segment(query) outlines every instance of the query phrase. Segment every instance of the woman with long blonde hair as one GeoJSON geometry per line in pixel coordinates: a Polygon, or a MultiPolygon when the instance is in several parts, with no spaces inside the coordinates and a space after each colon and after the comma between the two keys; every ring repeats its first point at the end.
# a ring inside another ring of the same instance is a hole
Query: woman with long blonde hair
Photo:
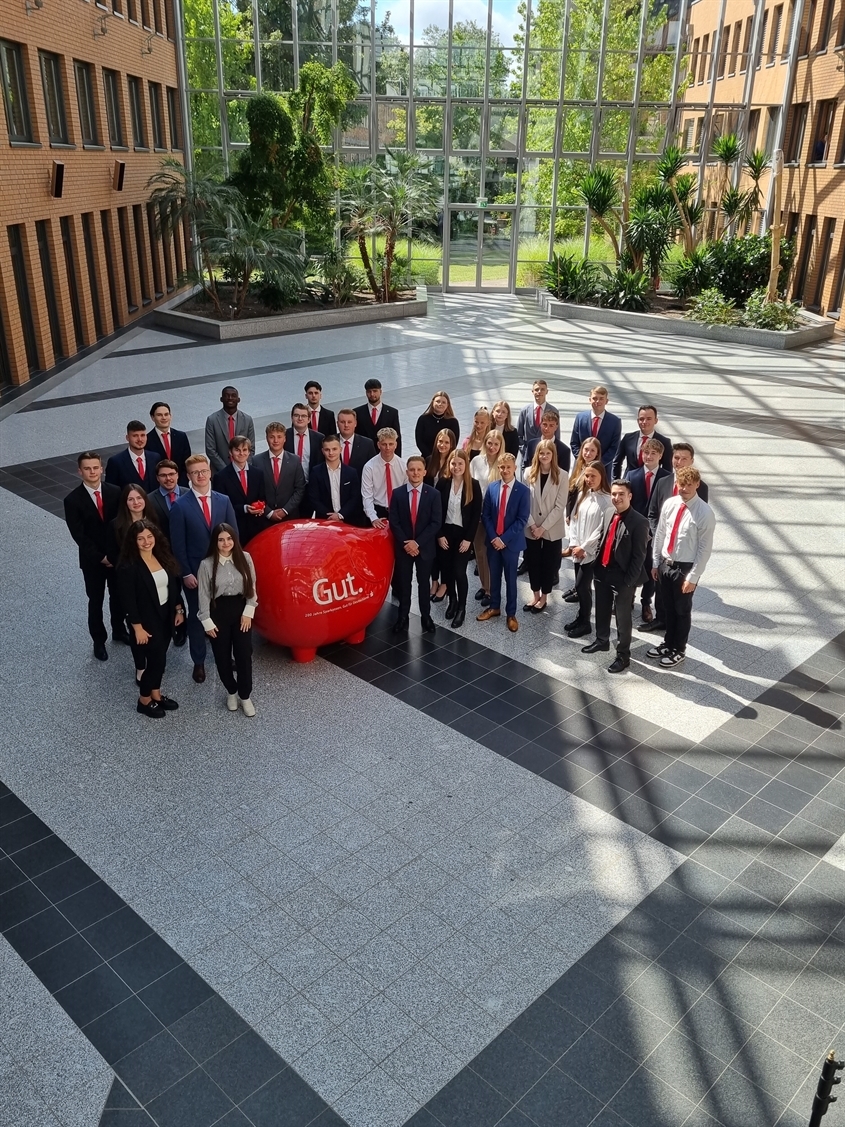
{"type": "Polygon", "coordinates": [[[561,548],[565,522],[565,509],[568,492],[568,473],[559,467],[555,441],[544,439],[537,444],[531,465],[526,472],[524,481],[531,491],[530,513],[526,526],[526,543],[525,556],[533,600],[522,609],[538,615],[545,609],[548,597],[554,586],[560,566],[561,548]]]}
{"type": "MultiPolygon", "coordinates": [[[[490,482],[499,480],[498,460],[501,455],[506,452],[503,433],[497,429],[491,429],[485,439],[483,455],[472,460],[470,466],[470,475],[480,484],[482,501],[490,482]]],[[[483,522],[479,521],[474,540],[474,549],[481,587],[474,597],[485,606],[489,605],[490,581],[486,539],[483,522]]]]}
{"type": "MultiPolygon", "coordinates": [[[[456,437],[452,430],[445,428],[440,430],[436,436],[433,451],[427,462],[425,479],[425,483],[435,487],[441,478],[449,477],[449,466],[452,454],[456,446],[456,437]]],[[[445,598],[447,590],[445,582],[441,580],[439,564],[439,560],[435,558],[431,573],[431,588],[430,595],[433,602],[441,602],[445,598]]]]}
{"type": "Polygon", "coordinates": [[[491,410],[491,424],[494,429],[498,429],[503,435],[504,446],[505,452],[510,453],[516,458],[519,452],[519,441],[517,429],[512,420],[510,405],[507,401],[496,401],[491,410]]]}
{"type": "Polygon", "coordinates": [[[468,437],[464,440],[463,449],[467,451],[471,460],[483,451],[485,439],[491,428],[492,422],[490,413],[485,406],[475,411],[472,431],[468,437]]]}
{"type": "Polygon", "coordinates": [[[472,547],[480,521],[482,497],[480,484],[470,474],[470,459],[467,450],[458,449],[452,454],[448,475],[441,478],[437,486],[441,500],[442,522],[438,544],[438,559],[441,579],[446,583],[449,599],[445,614],[455,628],[460,628],[465,621],[468,584],[466,573],[472,547]]]}

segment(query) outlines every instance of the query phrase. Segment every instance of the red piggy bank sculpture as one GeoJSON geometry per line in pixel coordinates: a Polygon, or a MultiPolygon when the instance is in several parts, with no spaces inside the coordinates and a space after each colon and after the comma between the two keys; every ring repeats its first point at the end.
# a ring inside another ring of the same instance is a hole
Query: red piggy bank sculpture
{"type": "Polygon", "coordinates": [[[318,647],[340,641],[359,643],[364,640],[366,628],[381,610],[390,583],[394,561],[392,537],[387,530],[355,528],[340,522],[304,520],[285,522],[269,528],[250,541],[247,548],[256,569],[258,599],[255,625],[262,635],[276,643],[290,648],[295,662],[313,661],[318,647]]]}

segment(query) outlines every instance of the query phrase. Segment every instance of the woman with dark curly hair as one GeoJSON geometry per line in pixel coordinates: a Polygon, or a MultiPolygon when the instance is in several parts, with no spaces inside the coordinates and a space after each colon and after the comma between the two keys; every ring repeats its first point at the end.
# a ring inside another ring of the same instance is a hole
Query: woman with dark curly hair
{"type": "Polygon", "coordinates": [[[236,711],[239,704],[246,716],[255,716],[255,709],[251,699],[252,683],[252,655],[251,626],[257,602],[255,569],[250,555],[242,549],[235,528],[226,522],[216,525],[211,534],[208,552],[200,564],[198,572],[198,617],[209,638],[219,677],[227,692],[228,711],[236,711]]]}

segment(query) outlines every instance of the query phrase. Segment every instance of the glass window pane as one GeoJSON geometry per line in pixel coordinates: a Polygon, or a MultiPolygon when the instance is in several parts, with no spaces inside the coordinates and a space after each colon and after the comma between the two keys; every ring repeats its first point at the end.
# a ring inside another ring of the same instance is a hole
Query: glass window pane
{"type": "Polygon", "coordinates": [[[273,38],[292,39],[292,13],[290,0],[258,0],[258,23],[259,35],[262,40],[269,40],[273,38]]]}
{"type": "Polygon", "coordinates": [[[574,206],[583,211],[584,207],[580,194],[579,187],[589,170],[589,163],[585,160],[562,159],[559,164],[556,202],[559,208],[563,206],[574,206]]]}
{"type": "Polygon", "coordinates": [[[596,96],[598,69],[598,51],[575,51],[567,53],[564,89],[564,100],[571,101],[594,101],[596,96]]]}
{"type": "Polygon", "coordinates": [[[599,148],[601,152],[614,153],[626,153],[627,149],[631,114],[631,110],[603,109],[601,115],[599,142],[599,148]]]}
{"type": "Polygon", "coordinates": [[[440,104],[424,104],[416,103],[415,108],[415,141],[417,149],[433,149],[442,150],[444,146],[444,117],[445,107],[440,104]]]}
{"type": "MultiPolygon", "coordinates": [[[[410,0],[371,0],[375,13],[375,22],[377,33],[377,41],[410,44],[410,0]]],[[[428,22],[436,22],[445,28],[448,20],[448,6],[441,0],[434,0],[434,2],[426,5],[426,14],[428,22]]],[[[418,23],[416,30],[416,38],[419,39],[421,29],[418,23]]],[[[365,10],[370,7],[367,3],[365,10]]],[[[419,12],[416,19],[420,18],[419,12]]]]}
{"type": "MultiPolygon", "coordinates": [[[[608,20],[606,34],[607,50],[633,50],[637,47],[640,35],[641,13],[641,2],[633,3],[628,0],[610,0],[608,20]]],[[[662,21],[666,18],[661,14],[658,18],[662,21]]]]}
{"type": "Polygon", "coordinates": [[[329,69],[332,65],[332,50],[331,45],[307,43],[300,42],[299,49],[299,58],[300,66],[309,61],[316,61],[321,63],[329,69]]]}
{"type": "Polygon", "coordinates": [[[240,144],[248,144],[250,139],[248,123],[246,117],[247,99],[235,99],[227,101],[227,128],[230,142],[240,144]]]}
{"type": "Polygon", "coordinates": [[[551,203],[554,168],[554,159],[530,159],[525,161],[521,183],[521,204],[530,206],[543,204],[547,205],[551,203]]]}
{"type": "Polygon", "coordinates": [[[407,95],[408,89],[410,56],[408,48],[392,46],[383,48],[377,59],[376,94],[407,95]]]}
{"type": "Polygon", "coordinates": [[[219,147],[221,142],[220,106],[217,94],[199,93],[190,94],[191,116],[194,144],[199,147],[219,147]]]}
{"type": "Polygon", "coordinates": [[[362,41],[349,44],[338,44],[338,58],[347,68],[361,93],[369,93],[371,88],[372,54],[372,49],[369,42],[362,41]]]}
{"type": "Polygon", "coordinates": [[[486,160],[484,195],[491,202],[512,204],[516,202],[516,188],[518,161],[516,157],[501,157],[486,160]]]}
{"type": "Polygon", "coordinates": [[[457,103],[452,105],[452,136],[451,149],[456,150],[476,150],[480,149],[481,125],[481,105],[469,105],[457,103]]]}
{"type": "Polygon", "coordinates": [[[648,54],[643,58],[640,91],[640,102],[670,102],[672,95],[672,81],[675,59],[675,52],[670,50],[660,52],[652,55],[648,54]]]}
{"type": "Polygon", "coordinates": [[[584,236],[586,223],[586,210],[582,207],[558,207],[556,211],[554,253],[562,253],[583,255],[584,236]]]}
{"type": "Polygon", "coordinates": [[[377,103],[378,138],[378,148],[382,149],[405,145],[407,141],[407,105],[403,103],[377,103]]]}
{"type": "Polygon", "coordinates": [[[480,159],[471,157],[451,157],[449,165],[449,201],[454,202],[470,202],[474,203],[479,196],[480,180],[480,159]]]}
{"type": "Polygon", "coordinates": [[[343,147],[370,150],[369,105],[355,104],[348,108],[347,114],[342,133],[341,143],[343,147]]]}
{"type": "Polygon", "coordinates": [[[521,98],[523,58],[521,49],[515,51],[502,48],[497,45],[494,38],[491,48],[490,59],[489,96],[497,98],[506,97],[521,98]]]}
{"type": "Polygon", "coordinates": [[[549,258],[549,231],[552,211],[548,208],[523,208],[520,213],[520,228],[518,234],[516,286],[521,287],[534,287],[542,284],[542,271],[549,258]]]}
{"type": "Polygon", "coordinates": [[[504,288],[508,287],[512,244],[512,227],[514,215],[513,211],[503,211],[487,210],[483,214],[482,223],[481,286],[486,289],[504,288]]]}
{"type": "Polygon", "coordinates": [[[214,40],[208,39],[189,39],[186,43],[186,57],[189,86],[194,89],[217,89],[217,72],[216,53],[214,40]]]}
{"type": "Polygon", "coordinates": [[[502,150],[510,152],[517,150],[519,134],[519,108],[515,105],[491,105],[489,111],[489,125],[488,146],[491,151],[502,150]]]}
{"type": "Polygon", "coordinates": [[[645,109],[638,112],[636,139],[636,153],[659,153],[662,148],[668,124],[668,110],[645,109]]]}
{"type": "Polygon", "coordinates": [[[294,71],[293,44],[276,41],[261,43],[261,63],[262,85],[264,89],[274,91],[288,91],[294,89],[294,71]]]}
{"type": "Polygon", "coordinates": [[[571,108],[567,107],[563,111],[563,118],[561,152],[568,152],[585,153],[589,151],[592,132],[593,110],[571,108]]]}
{"type": "Polygon", "coordinates": [[[525,152],[552,152],[554,148],[554,140],[557,111],[549,107],[528,106],[527,110],[525,152]]]}
{"type": "Polygon", "coordinates": [[[253,90],[256,86],[254,60],[254,47],[252,41],[236,40],[222,40],[221,45],[223,68],[224,90],[253,90]]]}
{"type": "Polygon", "coordinates": [[[445,49],[438,47],[425,46],[414,48],[414,95],[433,97],[444,97],[446,93],[447,61],[447,53],[445,49]]]}
{"type": "Polygon", "coordinates": [[[453,45],[452,54],[452,97],[460,97],[481,98],[484,93],[484,75],[486,63],[486,49],[472,46],[453,45]]]}
{"type": "MultiPolygon", "coordinates": [[[[188,0],[184,5],[184,19],[185,33],[187,37],[206,38],[214,38],[215,30],[212,5],[206,2],[197,2],[197,0],[188,0]]],[[[135,18],[130,10],[128,14],[130,19],[135,18]]]]}
{"type": "Polygon", "coordinates": [[[636,75],[637,55],[629,53],[615,53],[609,52],[606,57],[602,83],[602,97],[604,101],[628,102],[633,101],[636,75]]]}
{"type": "Polygon", "coordinates": [[[331,41],[332,31],[332,7],[331,0],[296,0],[297,12],[297,25],[300,42],[322,42],[331,41]]]}
{"type": "Polygon", "coordinates": [[[541,51],[531,49],[528,54],[527,96],[540,99],[558,100],[560,93],[560,73],[562,54],[561,50],[547,50],[541,51]]]}
{"type": "Polygon", "coordinates": [[[449,281],[451,285],[475,286],[477,277],[478,247],[479,213],[474,208],[470,210],[451,210],[449,214],[450,224],[449,249],[449,281]]]}

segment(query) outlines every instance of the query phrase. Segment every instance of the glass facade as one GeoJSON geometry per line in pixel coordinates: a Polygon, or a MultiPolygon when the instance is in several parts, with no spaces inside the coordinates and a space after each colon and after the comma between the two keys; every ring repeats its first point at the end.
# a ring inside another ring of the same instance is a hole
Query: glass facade
{"type": "Polygon", "coordinates": [[[593,239],[593,253],[600,255],[603,237],[590,229],[576,189],[584,174],[598,163],[611,163],[634,180],[659,154],[677,110],[681,67],[677,51],[686,0],[424,0],[370,0],[185,0],[186,57],[195,159],[200,165],[214,155],[229,168],[234,154],[248,142],[244,103],[257,90],[286,91],[295,87],[300,66],[308,60],[346,63],[359,91],[349,121],[334,137],[337,161],[389,160],[389,148],[418,153],[443,182],[443,207],[434,229],[415,233],[408,247],[413,276],[430,284],[505,289],[536,284],[537,271],[555,246],[583,250],[593,239]]]}

